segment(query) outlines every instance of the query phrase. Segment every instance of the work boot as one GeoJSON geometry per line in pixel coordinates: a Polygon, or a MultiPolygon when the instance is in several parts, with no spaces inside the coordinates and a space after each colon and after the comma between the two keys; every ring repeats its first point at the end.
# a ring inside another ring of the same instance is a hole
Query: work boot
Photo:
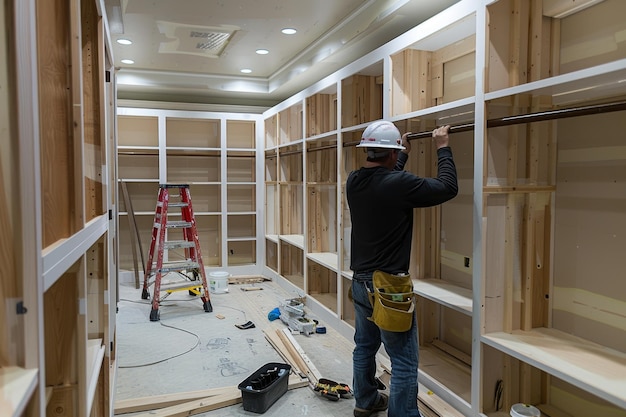
{"type": "Polygon", "coordinates": [[[354,417],[368,417],[380,411],[387,410],[388,406],[388,396],[383,393],[379,393],[378,399],[372,408],[368,409],[364,409],[355,407],[354,412],[354,417]]]}

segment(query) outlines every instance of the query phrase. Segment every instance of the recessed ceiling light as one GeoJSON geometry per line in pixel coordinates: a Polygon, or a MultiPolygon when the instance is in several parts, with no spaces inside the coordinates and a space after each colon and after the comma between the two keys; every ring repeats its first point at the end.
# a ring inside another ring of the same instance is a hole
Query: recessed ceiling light
{"type": "Polygon", "coordinates": [[[128,39],[127,39],[119,38],[121,39],[117,39],[117,43],[121,44],[122,45],[131,45],[132,43],[132,41],[128,39]]]}
{"type": "Polygon", "coordinates": [[[282,33],[288,35],[292,35],[298,32],[297,31],[297,30],[293,28],[285,28],[281,30],[282,33]]]}
{"type": "Polygon", "coordinates": [[[247,68],[243,68],[245,69],[241,69],[240,72],[245,73],[247,74],[252,72],[252,70],[247,68]]]}
{"type": "Polygon", "coordinates": [[[256,53],[260,55],[264,55],[269,54],[269,51],[266,49],[258,49],[257,48],[256,53]]]}
{"type": "Polygon", "coordinates": [[[122,59],[121,62],[125,64],[134,64],[134,61],[130,59],[122,59]]]}

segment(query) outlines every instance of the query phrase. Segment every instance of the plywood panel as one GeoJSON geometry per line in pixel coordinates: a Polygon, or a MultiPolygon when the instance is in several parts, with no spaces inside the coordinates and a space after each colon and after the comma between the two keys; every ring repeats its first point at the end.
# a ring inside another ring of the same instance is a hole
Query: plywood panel
{"type": "Polygon", "coordinates": [[[228,232],[227,233],[228,238],[256,238],[256,220],[255,215],[229,215],[227,221],[228,232]]]}
{"type": "Polygon", "coordinates": [[[281,221],[280,234],[303,234],[304,225],[303,224],[303,194],[304,188],[302,185],[292,184],[284,184],[280,186],[280,193],[281,221]]]}
{"type": "Polygon", "coordinates": [[[308,248],[309,252],[337,252],[336,234],[337,230],[336,193],[337,193],[336,186],[309,186],[307,199],[308,209],[308,248]]]}
{"type": "Polygon", "coordinates": [[[251,240],[249,241],[232,241],[228,242],[228,266],[245,265],[250,265],[256,263],[256,241],[251,240]]]}
{"type": "MultiPolygon", "coordinates": [[[[13,346],[19,342],[14,333],[19,330],[14,327],[18,320],[15,314],[15,305],[18,295],[18,284],[16,272],[16,258],[14,236],[14,225],[20,223],[14,223],[7,202],[11,201],[6,193],[5,181],[2,166],[0,166],[0,228],[3,232],[0,238],[0,275],[2,278],[0,281],[0,297],[3,307],[0,307],[0,367],[11,365],[15,365],[15,350],[13,346]]],[[[1,143],[5,143],[4,138],[0,138],[1,143]]]]}
{"type": "Polygon", "coordinates": [[[280,272],[282,276],[302,290],[304,290],[304,254],[303,250],[287,243],[281,242],[281,268],[280,272]]]}
{"type": "Polygon", "coordinates": [[[167,183],[212,182],[219,182],[221,177],[220,167],[221,165],[219,155],[212,156],[196,155],[174,155],[168,154],[167,159],[167,183]]]}
{"type": "Polygon", "coordinates": [[[382,85],[378,84],[377,77],[364,75],[354,75],[350,77],[342,80],[342,126],[345,127],[353,126],[382,118],[382,85]]]}
{"type": "Polygon", "coordinates": [[[166,145],[169,147],[187,147],[210,148],[219,148],[221,144],[220,141],[220,120],[200,119],[166,118],[166,145]]]}
{"type": "Polygon", "coordinates": [[[626,57],[626,20],[622,18],[626,13],[626,3],[620,0],[606,0],[594,6],[564,18],[560,23],[560,73],[565,73],[606,63],[626,57]]]}
{"type": "Polygon", "coordinates": [[[249,185],[227,185],[227,209],[229,213],[244,212],[253,212],[256,208],[256,187],[253,183],[249,185]]]}
{"type": "Polygon", "coordinates": [[[441,205],[441,244],[442,256],[441,277],[447,281],[461,286],[468,289],[472,289],[472,265],[471,258],[473,254],[473,174],[474,165],[473,138],[473,132],[451,135],[450,145],[453,151],[457,171],[459,186],[459,194],[453,199],[441,205]]]}
{"type": "Polygon", "coordinates": [[[158,117],[138,116],[118,116],[117,120],[118,124],[118,144],[121,146],[145,146],[156,147],[159,145],[158,140],[158,117]]]}
{"type": "Polygon", "coordinates": [[[227,120],[227,148],[246,148],[255,149],[255,122],[253,121],[227,120]]]}
{"type": "Polygon", "coordinates": [[[557,189],[555,203],[554,295],[555,301],[554,327],[619,350],[626,351],[626,329],[612,321],[610,316],[626,314],[626,281],[622,279],[626,264],[622,249],[626,246],[626,160],[610,148],[621,145],[620,135],[611,133],[624,131],[626,124],[623,112],[563,120],[558,122],[559,153],[570,156],[557,166],[557,189]],[[594,153],[605,157],[589,160],[583,155],[594,153]],[[607,311],[608,315],[589,314],[594,310],[607,311]],[[599,125],[605,134],[598,135],[595,130],[599,125]],[[597,150],[608,149],[603,154],[597,150]]]}
{"type": "Polygon", "coordinates": [[[319,301],[331,311],[336,312],[337,308],[337,274],[334,272],[312,261],[308,260],[307,275],[307,292],[319,301]]]}
{"type": "Polygon", "coordinates": [[[337,94],[332,94],[318,93],[306,99],[307,117],[306,121],[307,125],[306,130],[307,137],[314,136],[337,129],[337,94]]]}
{"type": "Polygon", "coordinates": [[[0,147],[2,151],[0,155],[0,231],[0,278],[0,301],[4,307],[0,307],[0,368],[10,365],[17,365],[15,354],[23,349],[16,349],[15,345],[20,343],[21,335],[21,330],[16,327],[17,319],[15,303],[21,291],[18,284],[20,276],[16,275],[16,263],[19,262],[18,241],[20,224],[18,215],[19,211],[19,185],[17,179],[17,146],[16,135],[15,93],[10,81],[14,71],[10,64],[13,62],[13,49],[10,45],[12,29],[6,14],[11,12],[11,7],[5,7],[10,3],[4,3],[0,9],[0,147]]]}
{"type": "Polygon", "coordinates": [[[279,258],[278,249],[278,245],[276,242],[266,239],[265,243],[266,247],[266,265],[275,272],[278,273],[279,271],[278,264],[279,258]]]}
{"type": "Polygon", "coordinates": [[[73,268],[61,276],[57,281],[44,295],[44,308],[45,326],[44,330],[45,348],[45,374],[47,386],[70,386],[76,384],[78,368],[77,357],[77,318],[79,313],[78,308],[78,273],[73,271],[77,268],[73,268]]]}
{"type": "Polygon", "coordinates": [[[84,139],[83,154],[83,160],[85,196],[85,220],[88,221],[104,213],[102,168],[103,164],[102,134],[104,130],[101,124],[101,106],[102,100],[101,93],[104,82],[103,71],[103,65],[100,61],[100,53],[101,43],[99,37],[99,30],[100,20],[94,1],[82,0],[81,5],[82,21],[81,25],[82,45],[83,107],[83,135],[84,139]]]}
{"type": "Polygon", "coordinates": [[[282,111],[278,114],[279,132],[279,144],[286,144],[302,138],[303,134],[303,123],[302,104],[298,103],[282,111]]]}
{"type": "Polygon", "coordinates": [[[106,286],[106,281],[108,277],[106,263],[106,243],[102,237],[86,253],[87,277],[87,319],[88,339],[104,338],[105,329],[107,325],[105,322],[105,306],[103,303],[106,286]]]}
{"type": "Polygon", "coordinates": [[[255,175],[256,169],[256,159],[254,154],[247,154],[229,153],[227,157],[227,182],[254,182],[256,177],[255,175]]]}
{"type": "Polygon", "coordinates": [[[158,154],[127,155],[121,154],[118,157],[118,175],[119,179],[131,180],[136,179],[159,180],[159,167],[158,154]]]}
{"type": "Polygon", "coordinates": [[[72,62],[69,31],[72,26],[70,20],[69,2],[61,0],[37,1],[37,38],[38,42],[40,133],[42,204],[43,246],[46,247],[61,239],[69,237],[74,231],[73,222],[75,189],[74,180],[76,169],[74,165],[74,142],[72,124],[74,116],[72,110],[72,76],[70,67],[72,62]]]}
{"type": "MultiPolygon", "coordinates": [[[[138,182],[128,182],[125,183],[129,196],[131,205],[134,212],[153,212],[155,211],[158,194],[158,183],[138,182]]],[[[122,193],[122,186],[120,181],[119,188],[119,195],[121,196],[119,210],[123,212],[129,211],[130,207],[127,208],[122,193]]]]}

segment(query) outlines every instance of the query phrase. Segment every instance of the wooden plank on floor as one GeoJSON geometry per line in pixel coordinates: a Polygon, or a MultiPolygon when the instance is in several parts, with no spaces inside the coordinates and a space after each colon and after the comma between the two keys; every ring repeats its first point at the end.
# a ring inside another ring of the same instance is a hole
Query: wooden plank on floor
{"type": "MultiPolygon", "coordinates": [[[[242,395],[238,387],[233,386],[231,387],[226,387],[227,391],[217,395],[200,398],[178,404],[136,415],[135,417],[181,417],[190,416],[210,411],[237,404],[242,402],[242,395]]],[[[308,381],[292,375],[289,379],[288,390],[299,388],[308,385],[308,381]]]]}
{"type": "Polygon", "coordinates": [[[282,332],[285,336],[289,342],[294,348],[299,356],[300,356],[315,379],[314,384],[322,377],[321,374],[299,344],[295,339],[291,333],[288,328],[283,328],[282,332]]]}
{"type": "Polygon", "coordinates": [[[266,277],[260,276],[248,276],[241,275],[237,276],[229,277],[228,280],[229,285],[248,284],[265,282],[266,281],[271,281],[271,279],[266,277]]]}
{"type": "Polygon", "coordinates": [[[292,367],[292,371],[298,375],[306,378],[305,370],[301,369],[296,359],[292,354],[290,350],[288,350],[283,341],[278,335],[279,330],[274,331],[270,331],[264,330],[265,337],[268,341],[276,350],[279,355],[292,367]]]}
{"type": "Polygon", "coordinates": [[[220,387],[216,388],[178,393],[171,393],[159,395],[136,398],[116,401],[115,406],[115,415],[136,412],[144,411],[176,405],[185,402],[199,399],[209,397],[226,394],[232,391],[232,387],[220,387]]]}
{"type": "Polygon", "coordinates": [[[298,353],[294,346],[290,342],[285,335],[281,330],[276,330],[276,333],[284,345],[286,350],[293,359],[300,371],[306,375],[309,379],[312,385],[316,384],[318,379],[312,373],[303,359],[298,353]]]}

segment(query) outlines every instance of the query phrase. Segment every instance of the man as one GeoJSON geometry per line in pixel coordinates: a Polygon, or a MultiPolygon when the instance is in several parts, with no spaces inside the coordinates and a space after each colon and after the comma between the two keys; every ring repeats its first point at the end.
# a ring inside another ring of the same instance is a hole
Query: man
{"type": "Polygon", "coordinates": [[[353,354],[353,383],[355,402],[354,417],[366,417],[388,408],[388,417],[420,417],[417,404],[418,362],[417,325],[415,318],[407,332],[392,332],[381,330],[370,318],[373,310],[367,293],[373,291],[372,280],[373,271],[378,270],[393,274],[408,274],[411,246],[414,208],[435,206],[454,198],[458,191],[457,176],[448,136],[449,126],[439,127],[432,132],[438,155],[438,173],[436,178],[422,178],[403,170],[411,148],[406,134],[401,137],[399,130],[390,122],[378,121],[368,125],[358,146],[367,148],[367,161],[363,167],[349,174],[346,185],[347,200],[349,205],[352,225],[351,245],[352,295],[356,315],[354,340],[356,345],[353,354]],[[389,396],[378,392],[375,377],[376,367],[375,356],[382,342],[391,360],[392,372],[389,396]]]}

